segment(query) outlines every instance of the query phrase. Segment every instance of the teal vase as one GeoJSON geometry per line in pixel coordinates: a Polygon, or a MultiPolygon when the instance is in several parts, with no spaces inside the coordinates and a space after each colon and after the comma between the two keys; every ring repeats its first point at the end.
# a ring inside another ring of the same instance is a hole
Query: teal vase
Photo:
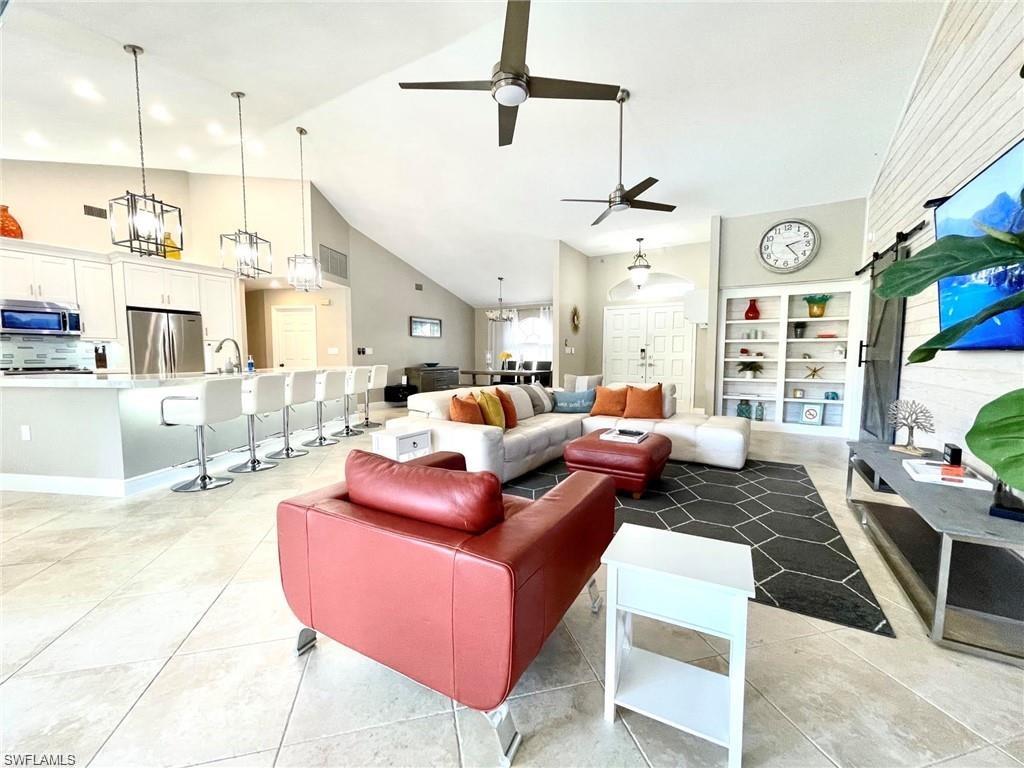
{"type": "Polygon", "coordinates": [[[759,401],[756,405],[754,412],[754,420],[759,421],[764,421],[765,413],[763,402],[759,401]]]}
{"type": "Polygon", "coordinates": [[[738,417],[750,419],[752,411],[751,404],[748,400],[744,399],[739,401],[736,410],[736,416],[738,417]]]}

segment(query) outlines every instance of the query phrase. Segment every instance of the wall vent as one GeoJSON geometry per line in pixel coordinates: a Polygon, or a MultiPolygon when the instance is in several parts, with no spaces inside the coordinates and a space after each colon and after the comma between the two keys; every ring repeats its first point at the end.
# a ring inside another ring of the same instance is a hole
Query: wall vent
{"type": "Polygon", "coordinates": [[[84,205],[83,208],[84,215],[97,218],[107,219],[108,214],[107,209],[88,205],[84,205]]]}
{"type": "Polygon", "coordinates": [[[422,283],[415,283],[413,288],[417,291],[422,291],[424,290],[423,285],[422,283]]]}
{"type": "Polygon", "coordinates": [[[349,272],[348,255],[320,243],[319,248],[319,256],[323,273],[332,276],[337,279],[347,280],[349,277],[349,272]]]}

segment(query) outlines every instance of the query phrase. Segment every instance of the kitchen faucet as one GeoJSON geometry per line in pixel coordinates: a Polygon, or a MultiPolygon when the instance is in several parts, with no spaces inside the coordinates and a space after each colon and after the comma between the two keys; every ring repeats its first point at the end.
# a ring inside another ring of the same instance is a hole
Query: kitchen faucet
{"type": "Polygon", "coordinates": [[[240,347],[237,341],[231,337],[227,337],[220,341],[214,351],[215,354],[220,352],[226,343],[229,342],[235,346],[237,364],[232,363],[229,358],[228,367],[226,371],[229,374],[242,372],[242,367],[240,347]]]}

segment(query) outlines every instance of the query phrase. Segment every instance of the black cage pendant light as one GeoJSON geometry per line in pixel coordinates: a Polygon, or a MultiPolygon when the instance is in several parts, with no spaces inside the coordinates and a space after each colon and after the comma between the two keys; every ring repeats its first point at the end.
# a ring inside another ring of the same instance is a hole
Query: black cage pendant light
{"type": "Polygon", "coordinates": [[[300,180],[302,252],[288,258],[288,282],[295,290],[307,292],[322,289],[322,270],[320,260],[317,255],[307,255],[306,250],[305,194],[303,151],[303,138],[308,132],[302,127],[295,127],[299,138],[300,180]]]}
{"type": "Polygon", "coordinates": [[[271,243],[254,232],[248,231],[244,141],[241,101],[245,96],[244,92],[236,91],[230,94],[238,102],[238,111],[243,227],[232,233],[220,235],[220,246],[222,267],[234,272],[240,279],[255,279],[272,273],[271,243]]]}
{"type": "Polygon", "coordinates": [[[140,46],[129,44],[124,46],[124,50],[133,57],[138,126],[142,195],[127,190],[123,196],[110,200],[108,204],[108,217],[112,243],[116,246],[128,248],[134,255],[167,258],[179,258],[183,243],[181,208],[157,199],[154,195],[148,193],[145,169],[141,99],[138,58],[144,52],[140,46]]]}

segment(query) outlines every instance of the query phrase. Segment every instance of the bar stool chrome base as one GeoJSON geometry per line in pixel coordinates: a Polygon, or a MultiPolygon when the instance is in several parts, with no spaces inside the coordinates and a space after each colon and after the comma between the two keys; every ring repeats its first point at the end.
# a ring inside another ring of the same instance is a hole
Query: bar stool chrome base
{"type": "Polygon", "coordinates": [[[290,459],[308,455],[309,451],[293,448],[290,443],[289,406],[286,405],[283,410],[283,437],[284,443],[282,449],[266,455],[267,459],[290,459]]]}
{"type": "Polygon", "coordinates": [[[258,458],[251,458],[243,463],[229,468],[228,472],[237,473],[252,473],[264,471],[272,469],[278,466],[276,462],[261,460],[258,458]]]}
{"type": "Polygon", "coordinates": [[[317,436],[311,440],[303,442],[302,445],[306,447],[323,447],[338,444],[338,440],[325,436],[323,432],[323,402],[319,400],[316,403],[316,416],[317,436]]]}
{"type": "Polygon", "coordinates": [[[172,486],[171,490],[175,492],[189,493],[213,490],[219,488],[229,485],[233,482],[233,478],[228,478],[214,477],[207,474],[203,474],[182,483],[172,486]]]}
{"type": "Polygon", "coordinates": [[[332,437],[341,438],[348,438],[362,435],[363,431],[354,429],[347,425],[344,428],[336,432],[331,433],[332,437]]]}

